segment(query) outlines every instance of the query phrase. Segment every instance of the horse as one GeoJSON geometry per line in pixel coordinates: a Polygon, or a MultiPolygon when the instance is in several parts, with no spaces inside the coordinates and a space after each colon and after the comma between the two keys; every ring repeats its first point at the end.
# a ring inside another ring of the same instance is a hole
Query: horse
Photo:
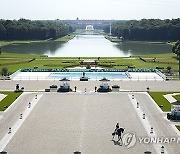
{"type": "Polygon", "coordinates": [[[116,131],[112,133],[113,138],[111,139],[114,139],[114,136],[117,135],[118,136],[118,140],[117,143],[120,139],[122,142],[122,140],[121,136],[124,131],[124,128],[118,128],[117,131],[116,131]]]}

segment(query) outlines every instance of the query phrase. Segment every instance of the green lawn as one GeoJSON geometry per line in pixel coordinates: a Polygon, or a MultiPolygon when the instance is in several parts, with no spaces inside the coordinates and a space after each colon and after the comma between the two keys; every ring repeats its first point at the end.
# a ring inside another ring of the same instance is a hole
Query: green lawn
{"type": "Polygon", "coordinates": [[[177,100],[180,100],[180,95],[176,95],[173,97],[177,100]]]}
{"type": "Polygon", "coordinates": [[[150,68],[154,69],[158,66],[159,67],[163,67],[164,69],[162,71],[166,72],[166,68],[169,66],[171,66],[173,70],[173,71],[177,72],[178,70],[178,62],[174,54],[173,53],[170,53],[166,54],[157,54],[133,56],[129,58],[100,58],[99,64],[100,66],[116,68],[128,68],[129,65],[129,67],[140,68],[150,68]],[[140,61],[140,57],[148,61],[145,62],[141,60],[140,61]],[[156,60],[154,63],[153,59],[156,58],[156,60]]]}
{"type": "Polygon", "coordinates": [[[40,58],[45,57],[43,58],[48,57],[44,55],[32,54],[26,54],[12,53],[2,52],[0,55],[0,59],[5,59],[5,57],[7,61],[11,61],[11,59],[15,59],[20,58],[20,59],[25,58],[31,59],[32,58],[40,58]]]}
{"type": "Polygon", "coordinates": [[[4,52],[0,54],[0,75],[3,67],[9,68],[8,69],[9,74],[11,74],[18,70],[22,68],[32,68],[36,67],[41,68],[63,68],[70,67],[79,66],[79,62],[78,58],[67,58],[53,57],[49,57],[41,55],[34,55],[24,54],[4,53],[4,52]]]}
{"type": "Polygon", "coordinates": [[[170,105],[169,101],[165,100],[167,99],[163,97],[163,95],[170,94],[172,94],[172,92],[149,92],[150,95],[154,100],[157,104],[158,106],[163,105],[162,110],[162,111],[167,112],[171,111],[171,103],[170,105]]]}
{"type": "Polygon", "coordinates": [[[73,33],[68,35],[67,35],[61,38],[59,38],[56,40],[54,41],[65,42],[66,42],[74,38],[75,36],[75,34],[73,33]]]}
{"type": "Polygon", "coordinates": [[[2,94],[8,95],[1,101],[0,102],[0,111],[3,111],[7,109],[3,107],[5,106],[8,106],[9,107],[16,99],[18,97],[23,93],[21,92],[0,92],[2,94]]]}
{"type": "MultiPolygon", "coordinates": [[[[48,40],[15,40],[11,41],[7,40],[9,41],[0,41],[0,46],[3,46],[11,44],[23,44],[34,43],[37,42],[35,43],[40,42],[45,42],[50,41],[48,40]]],[[[51,41],[55,41],[66,42],[73,38],[75,35],[75,33],[71,33],[73,34],[69,34],[63,37],[59,38],[55,40],[50,40],[51,41]]]]}
{"type": "Polygon", "coordinates": [[[178,125],[176,125],[176,127],[180,132],[180,126],[178,125]]]}
{"type": "Polygon", "coordinates": [[[0,45],[3,46],[11,44],[25,44],[30,43],[41,42],[45,42],[48,40],[15,40],[11,41],[0,41],[0,45]]]}
{"type": "MultiPolygon", "coordinates": [[[[83,59],[86,59],[82,57],[79,61],[77,57],[49,57],[41,55],[20,54],[8,53],[1,53],[0,56],[0,74],[3,67],[7,67],[10,74],[16,71],[21,68],[32,68],[38,66],[36,67],[43,68],[63,68],[68,67],[79,66],[79,62],[83,59]]],[[[160,58],[159,56],[161,55],[146,55],[145,57],[148,58],[148,62],[145,62],[139,59],[139,57],[135,56],[128,58],[118,57],[120,58],[114,57],[116,58],[100,58],[98,65],[101,67],[107,67],[112,68],[125,69],[129,67],[142,68],[150,68],[154,69],[158,66],[159,67],[164,67],[165,69],[161,71],[166,72],[166,67],[170,65],[170,62],[173,69],[173,70],[177,72],[178,70],[178,64],[177,60],[173,57],[175,55],[173,54],[162,54],[160,58]],[[153,56],[154,58],[155,56],[157,62],[153,62],[153,56]]],[[[87,58],[97,59],[97,57],[93,58],[94,57],[89,57],[87,58]]],[[[144,58],[143,54],[141,57],[143,57],[144,58]]]]}

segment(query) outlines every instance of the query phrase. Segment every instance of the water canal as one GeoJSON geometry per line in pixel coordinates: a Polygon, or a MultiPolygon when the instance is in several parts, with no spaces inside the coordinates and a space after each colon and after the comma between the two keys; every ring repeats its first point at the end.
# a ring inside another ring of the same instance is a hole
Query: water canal
{"type": "Polygon", "coordinates": [[[3,51],[6,52],[17,53],[36,54],[40,54],[47,55],[50,57],[127,57],[132,55],[149,54],[153,54],[158,53],[158,54],[171,52],[171,46],[167,44],[160,44],[140,42],[127,42],[113,43],[106,39],[105,39],[103,35],[78,35],[68,42],[64,43],[60,42],[56,42],[50,41],[45,43],[41,43],[19,44],[14,44],[8,45],[3,47],[3,51]]]}

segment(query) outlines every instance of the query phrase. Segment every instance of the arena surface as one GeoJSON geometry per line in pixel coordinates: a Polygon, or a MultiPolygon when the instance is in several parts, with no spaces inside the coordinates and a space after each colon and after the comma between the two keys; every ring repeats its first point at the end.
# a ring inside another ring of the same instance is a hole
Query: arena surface
{"type": "MultiPolygon", "coordinates": [[[[166,119],[166,114],[160,111],[159,107],[156,105],[146,92],[130,92],[129,90],[137,89],[145,91],[147,86],[158,91],[166,88],[170,90],[179,90],[179,82],[114,82],[110,82],[110,85],[117,84],[122,85],[123,92],[101,93],[94,93],[94,86],[98,86],[99,82],[94,81],[88,82],[71,81],[70,84],[72,87],[76,85],[78,92],[62,93],[51,92],[49,93],[41,92],[45,88],[53,83],[57,84],[60,82],[30,81],[19,81],[20,86],[24,86],[26,91],[31,91],[35,90],[39,92],[26,92],[1,115],[0,122],[1,127],[0,130],[0,150],[8,151],[8,154],[24,154],[45,153],[58,154],[60,153],[71,154],[76,151],[79,151],[83,154],[114,154],[123,153],[127,154],[136,153],[143,153],[148,150],[154,153],[159,153],[162,145],[165,147],[165,152],[171,154],[179,154],[180,145],[176,143],[159,143],[155,144],[149,143],[140,143],[138,139],[141,137],[152,137],[150,136],[169,138],[174,137],[179,139],[179,134],[166,119]],[[121,127],[125,128],[123,135],[130,133],[136,135],[136,140],[132,147],[128,147],[124,142],[118,143],[116,137],[113,142],[111,134],[114,130],[117,122],[119,122],[121,127]],[[141,112],[146,113],[146,121],[142,120],[141,112]],[[134,101],[140,103],[140,109],[135,107],[134,101]],[[151,135],[149,125],[154,128],[154,133],[151,135]],[[12,132],[8,135],[8,128],[12,126],[12,132]],[[32,102],[31,108],[28,108],[28,102],[32,102]],[[18,118],[21,113],[23,113],[23,119],[18,118]],[[16,125],[20,125],[16,132],[14,128],[18,128],[16,125]],[[83,92],[85,87],[87,88],[87,92],[83,92]],[[35,102],[35,97],[37,95],[38,99],[35,102]],[[134,100],[131,99],[132,95],[134,95],[134,100]],[[6,146],[2,150],[3,144],[6,146]],[[27,110],[29,113],[26,117],[27,110]],[[21,125],[19,123],[24,120],[21,125]],[[3,141],[7,141],[6,145],[3,141]]],[[[13,81],[0,81],[1,90],[10,90],[14,89],[17,82],[13,81]]]]}

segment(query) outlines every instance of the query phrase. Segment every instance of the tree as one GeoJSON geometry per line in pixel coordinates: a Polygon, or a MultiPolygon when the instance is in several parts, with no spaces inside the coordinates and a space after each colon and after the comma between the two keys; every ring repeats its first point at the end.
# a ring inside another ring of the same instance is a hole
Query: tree
{"type": "Polygon", "coordinates": [[[167,73],[169,73],[170,75],[172,68],[171,66],[167,66],[166,70],[167,68],[167,73]]]}
{"type": "Polygon", "coordinates": [[[91,68],[90,64],[87,64],[86,69],[91,69],[91,68]]]}
{"type": "Polygon", "coordinates": [[[0,55],[2,52],[2,47],[0,45],[0,55]]]}
{"type": "Polygon", "coordinates": [[[32,40],[30,39],[37,40],[41,39],[40,40],[48,39],[53,38],[51,39],[56,39],[63,36],[67,35],[67,34],[72,32],[75,31],[75,27],[70,25],[71,24],[65,24],[61,21],[34,21],[28,20],[21,18],[23,19],[17,20],[12,20],[14,21],[8,20],[0,20],[0,40],[32,40]]]}
{"type": "Polygon", "coordinates": [[[2,69],[2,76],[7,76],[8,74],[8,68],[4,67],[2,69]]]}
{"type": "Polygon", "coordinates": [[[178,40],[172,48],[172,52],[176,54],[177,56],[178,61],[179,59],[179,79],[180,77],[180,40],[178,40]]]}
{"type": "Polygon", "coordinates": [[[3,40],[6,36],[6,31],[5,27],[1,24],[0,25],[0,40],[3,40]]]}
{"type": "MultiPolygon", "coordinates": [[[[112,23],[112,35],[120,37],[121,36],[126,40],[154,41],[159,41],[165,40],[163,41],[175,40],[179,39],[180,33],[180,18],[176,19],[172,19],[172,20],[165,19],[167,20],[153,19],[149,19],[135,20],[131,20],[123,22],[118,21],[112,23]]],[[[105,26],[103,30],[107,33],[109,33],[109,26],[105,26]]]]}

